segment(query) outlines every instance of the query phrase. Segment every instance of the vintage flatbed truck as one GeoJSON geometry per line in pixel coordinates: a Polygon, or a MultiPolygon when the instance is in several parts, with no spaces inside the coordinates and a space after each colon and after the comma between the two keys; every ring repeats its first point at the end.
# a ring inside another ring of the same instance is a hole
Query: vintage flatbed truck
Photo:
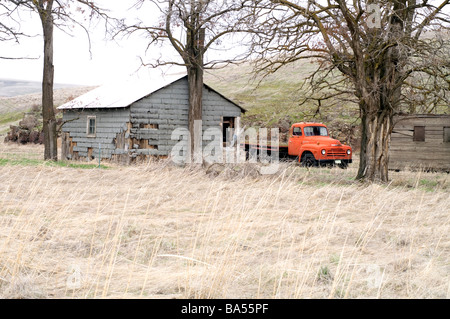
{"type": "Polygon", "coordinates": [[[342,168],[347,168],[348,164],[352,163],[352,148],[329,136],[327,126],[321,123],[308,123],[303,122],[293,124],[289,131],[289,139],[287,145],[278,144],[278,147],[273,147],[269,144],[265,145],[261,144],[254,144],[247,142],[241,144],[245,150],[247,160],[252,156],[271,156],[272,152],[277,152],[280,159],[294,160],[307,167],[333,165],[337,165],[342,168]]]}

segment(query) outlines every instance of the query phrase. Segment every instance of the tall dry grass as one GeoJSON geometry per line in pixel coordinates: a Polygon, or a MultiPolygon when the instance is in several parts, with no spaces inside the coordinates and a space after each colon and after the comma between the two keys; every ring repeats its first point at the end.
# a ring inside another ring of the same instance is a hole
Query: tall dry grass
{"type": "MultiPolygon", "coordinates": [[[[337,169],[309,170],[284,164],[276,175],[262,176],[234,168],[219,174],[206,174],[204,168],[180,168],[165,162],[152,163],[128,167],[113,166],[109,169],[78,169],[59,167],[17,165],[0,167],[0,297],[7,298],[323,298],[448,298],[450,294],[450,277],[449,194],[446,187],[429,190],[400,180],[423,180],[427,173],[404,173],[395,179],[395,185],[359,184],[348,178],[355,172],[337,169]]],[[[439,174],[441,184],[448,185],[448,176],[439,174]]]]}

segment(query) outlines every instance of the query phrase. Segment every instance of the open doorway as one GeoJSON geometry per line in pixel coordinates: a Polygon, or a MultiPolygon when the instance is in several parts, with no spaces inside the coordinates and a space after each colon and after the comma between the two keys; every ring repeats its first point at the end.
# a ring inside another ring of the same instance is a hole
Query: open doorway
{"type": "Polygon", "coordinates": [[[233,143],[233,137],[235,133],[236,123],[236,118],[234,117],[223,117],[222,125],[223,135],[223,145],[227,147],[227,141],[229,145],[233,143]]]}

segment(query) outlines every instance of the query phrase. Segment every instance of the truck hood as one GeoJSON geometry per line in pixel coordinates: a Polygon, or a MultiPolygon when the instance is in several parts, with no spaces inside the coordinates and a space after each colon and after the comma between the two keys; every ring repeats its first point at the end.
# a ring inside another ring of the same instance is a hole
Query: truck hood
{"type": "Polygon", "coordinates": [[[347,146],[343,144],[338,140],[332,138],[328,136],[305,136],[304,139],[303,143],[306,144],[312,143],[310,144],[315,144],[319,143],[319,145],[330,146],[347,146]]]}

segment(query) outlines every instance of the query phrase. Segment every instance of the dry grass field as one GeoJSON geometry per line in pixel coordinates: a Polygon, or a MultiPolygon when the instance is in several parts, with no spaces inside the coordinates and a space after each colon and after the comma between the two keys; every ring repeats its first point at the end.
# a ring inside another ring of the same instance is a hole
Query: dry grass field
{"type": "Polygon", "coordinates": [[[105,163],[103,168],[81,164],[71,166],[53,165],[41,161],[42,146],[21,146],[0,144],[0,297],[5,298],[450,298],[450,203],[448,174],[417,172],[392,172],[390,185],[361,184],[353,180],[357,167],[355,163],[345,171],[338,168],[309,170],[284,163],[275,175],[263,176],[256,174],[257,167],[248,165],[234,166],[214,174],[197,167],[177,167],[166,161],[147,163],[125,167],[105,163]]]}

